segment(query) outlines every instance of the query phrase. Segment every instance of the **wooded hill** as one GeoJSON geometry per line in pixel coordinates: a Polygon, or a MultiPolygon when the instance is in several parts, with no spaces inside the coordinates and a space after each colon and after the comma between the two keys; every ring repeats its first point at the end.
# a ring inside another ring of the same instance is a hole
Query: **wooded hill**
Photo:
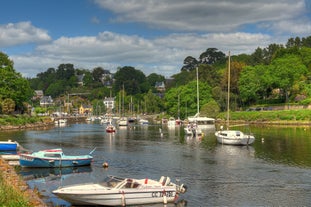
{"type": "MultiPolygon", "coordinates": [[[[109,77],[109,71],[99,67],[90,70],[86,69],[76,69],[73,64],[61,64],[57,69],[50,68],[33,78],[27,79],[32,90],[43,90],[45,95],[50,95],[56,99],[60,97],[64,100],[68,94],[77,93],[88,93],[76,101],[76,105],[86,102],[91,102],[95,105],[102,101],[104,97],[116,96],[117,106],[122,101],[126,111],[142,113],[153,113],[166,112],[171,116],[184,118],[197,112],[196,87],[196,69],[198,67],[200,95],[200,112],[204,115],[215,117],[219,111],[223,111],[226,107],[227,81],[227,51],[220,51],[216,48],[209,48],[198,57],[187,56],[184,60],[184,64],[179,73],[172,76],[172,80],[166,82],[166,92],[159,95],[154,86],[156,82],[166,81],[162,75],[153,73],[147,76],[140,70],[130,66],[118,68],[116,73],[109,77]],[[83,74],[83,85],[79,85],[79,78],[83,74]],[[103,75],[107,78],[104,82],[103,75]],[[105,85],[108,81],[111,85],[105,85]],[[124,95],[124,100],[120,97],[124,95]]],[[[289,38],[286,45],[272,44],[264,48],[258,48],[251,54],[241,54],[231,57],[231,101],[230,106],[232,111],[244,109],[252,105],[266,105],[292,103],[307,104],[311,102],[311,49],[311,36],[304,38],[289,38]]],[[[0,86],[0,93],[2,102],[9,97],[22,109],[21,103],[31,99],[30,96],[19,101],[13,96],[4,92],[1,88],[9,87],[2,82],[0,86]]],[[[2,54],[0,62],[8,62],[6,54],[2,54]]],[[[2,73],[8,69],[7,64],[1,64],[2,73]]],[[[14,74],[13,63],[10,67],[14,74]]],[[[6,74],[1,74],[1,77],[6,77],[6,74]]]]}

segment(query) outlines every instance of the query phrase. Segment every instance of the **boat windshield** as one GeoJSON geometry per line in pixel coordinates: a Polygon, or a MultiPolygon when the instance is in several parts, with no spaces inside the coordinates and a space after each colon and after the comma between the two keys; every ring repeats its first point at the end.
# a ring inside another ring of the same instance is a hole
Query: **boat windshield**
{"type": "Polygon", "coordinates": [[[105,178],[101,184],[104,186],[108,187],[113,188],[119,184],[120,183],[124,181],[124,178],[120,178],[112,176],[109,176],[105,178]]]}

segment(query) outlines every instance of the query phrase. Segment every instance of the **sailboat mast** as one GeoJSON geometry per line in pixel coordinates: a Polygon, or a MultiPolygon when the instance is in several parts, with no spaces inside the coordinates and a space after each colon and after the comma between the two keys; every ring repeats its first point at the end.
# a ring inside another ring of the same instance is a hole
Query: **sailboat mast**
{"type": "Polygon", "coordinates": [[[230,107],[229,109],[230,99],[230,52],[229,50],[228,57],[228,82],[227,86],[228,84],[227,99],[227,130],[229,130],[229,115],[230,107]]]}
{"type": "Polygon", "coordinates": [[[197,83],[197,115],[199,115],[199,86],[198,71],[198,66],[196,69],[197,83]]]}

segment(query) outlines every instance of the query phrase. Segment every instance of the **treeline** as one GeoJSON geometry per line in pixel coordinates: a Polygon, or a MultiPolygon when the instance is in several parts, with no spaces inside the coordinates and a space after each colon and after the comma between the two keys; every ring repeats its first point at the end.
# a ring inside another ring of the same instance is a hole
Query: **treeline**
{"type": "MultiPolygon", "coordinates": [[[[196,58],[188,55],[184,60],[184,64],[179,73],[172,76],[172,80],[166,82],[166,93],[159,94],[154,87],[156,82],[166,81],[162,75],[153,73],[147,76],[140,70],[130,66],[118,68],[116,73],[112,74],[108,71],[100,67],[95,68],[91,70],[74,68],[74,64],[61,64],[57,69],[50,68],[27,81],[32,90],[43,90],[45,95],[50,95],[55,98],[63,97],[63,101],[68,94],[79,93],[88,94],[81,98],[78,102],[92,101],[93,105],[104,98],[111,96],[116,97],[118,107],[122,106],[126,111],[146,113],[157,113],[165,111],[172,116],[184,118],[197,112],[196,75],[196,68],[198,68],[200,99],[200,113],[216,117],[217,113],[226,109],[228,54],[215,48],[209,48],[196,58]],[[83,75],[83,85],[78,84],[80,75],[83,75]]],[[[311,36],[304,38],[290,38],[285,45],[279,44],[272,44],[264,48],[258,48],[251,54],[242,54],[231,56],[231,80],[230,84],[231,110],[240,110],[251,105],[260,105],[283,104],[290,102],[295,102],[301,104],[309,104],[311,93],[311,36]]],[[[1,101],[5,99],[8,95],[1,95],[1,101]]]]}

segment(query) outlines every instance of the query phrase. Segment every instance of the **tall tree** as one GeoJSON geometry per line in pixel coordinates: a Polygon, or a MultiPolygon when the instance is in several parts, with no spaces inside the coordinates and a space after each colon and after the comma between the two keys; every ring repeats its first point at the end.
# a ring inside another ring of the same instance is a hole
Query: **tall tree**
{"type": "Polygon", "coordinates": [[[207,64],[213,64],[220,61],[225,61],[226,57],[226,55],[222,52],[217,50],[219,49],[215,48],[208,48],[207,50],[200,55],[199,60],[200,58],[200,63],[207,64]]]}
{"type": "Polygon", "coordinates": [[[34,91],[30,88],[29,81],[28,83],[27,79],[23,78],[21,74],[15,71],[13,67],[13,61],[9,60],[8,56],[5,54],[0,52],[0,99],[4,100],[5,99],[10,99],[14,101],[16,108],[22,111],[24,110],[24,106],[23,102],[28,102],[33,95],[34,95],[34,91]]]}
{"type": "Polygon", "coordinates": [[[144,73],[141,71],[129,66],[125,66],[125,67],[119,69],[115,74],[114,79],[115,77],[114,92],[116,93],[122,89],[124,88],[128,95],[134,95],[140,93],[147,93],[150,88],[150,86],[144,73]]]}

